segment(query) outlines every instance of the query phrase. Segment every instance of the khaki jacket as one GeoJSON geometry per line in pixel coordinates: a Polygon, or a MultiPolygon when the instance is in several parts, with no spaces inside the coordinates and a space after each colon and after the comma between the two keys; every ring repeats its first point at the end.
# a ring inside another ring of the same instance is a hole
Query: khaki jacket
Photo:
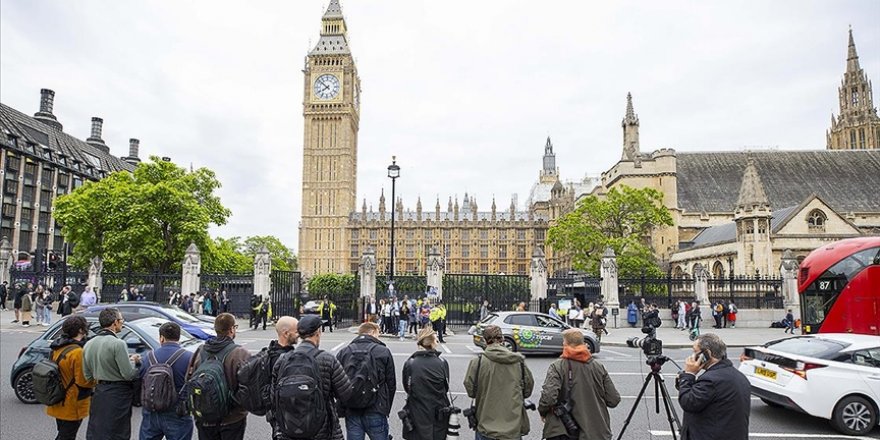
{"type": "Polygon", "coordinates": [[[524,356],[510,351],[499,344],[488,345],[481,357],[471,360],[465,377],[464,384],[468,396],[472,398],[476,396],[478,431],[485,436],[498,440],[519,439],[530,431],[529,417],[524,407],[524,399],[531,396],[534,385],[533,377],[528,367],[524,365],[524,356]],[[479,373],[479,380],[475,379],[479,373]]]}

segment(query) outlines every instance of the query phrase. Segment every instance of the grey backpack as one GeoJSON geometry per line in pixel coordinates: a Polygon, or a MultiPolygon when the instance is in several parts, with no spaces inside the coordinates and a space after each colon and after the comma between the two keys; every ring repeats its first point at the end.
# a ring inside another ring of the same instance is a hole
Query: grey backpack
{"type": "Polygon", "coordinates": [[[178,400],[178,393],[175,387],[174,380],[174,374],[172,365],[187,351],[181,348],[176,351],[166,362],[160,363],[156,359],[154,351],[149,352],[150,365],[146,371],[142,380],[141,399],[142,406],[147,410],[153,412],[164,412],[175,408],[178,400]]]}

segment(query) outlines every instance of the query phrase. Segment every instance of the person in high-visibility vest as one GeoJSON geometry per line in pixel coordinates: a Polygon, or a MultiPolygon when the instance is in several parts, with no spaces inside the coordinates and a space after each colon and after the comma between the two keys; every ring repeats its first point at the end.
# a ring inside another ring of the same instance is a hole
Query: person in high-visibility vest
{"type": "Polygon", "coordinates": [[[326,296],[320,303],[317,308],[317,312],[322,320],[322,332],[324,331],[325,327],[329,326],[330,332],[333,333],[333,319],[336,309],[336,305],[326,296]]]}

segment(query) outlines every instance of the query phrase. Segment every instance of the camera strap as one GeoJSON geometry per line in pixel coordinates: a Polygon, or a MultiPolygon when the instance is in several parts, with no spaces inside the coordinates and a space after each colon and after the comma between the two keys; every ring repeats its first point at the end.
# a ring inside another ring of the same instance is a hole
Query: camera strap
{"type": "Polygon", "coordinates": [[[480,372],[481,364],[482,354],[478,354],[478,363],[475,375],[474,384],[474,388],[475,390],[474,395],[474,399],[472,399],[471,406],[475,408],[478,406],[479,389],[478,385],[478,381],[480,372]]]}

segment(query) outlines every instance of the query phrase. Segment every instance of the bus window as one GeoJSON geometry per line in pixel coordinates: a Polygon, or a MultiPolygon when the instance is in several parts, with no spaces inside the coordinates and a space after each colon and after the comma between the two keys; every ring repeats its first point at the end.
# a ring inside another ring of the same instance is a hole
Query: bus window
{"type": "Polygon", "coordinates": [[[835,303],[850,281],[869,266],[880,264],[880,247],[872,247],[849,255],[833,265],[820,276],[802,292],[804,328],[805,333],[815,333],[826,319],[835,303]]]}

